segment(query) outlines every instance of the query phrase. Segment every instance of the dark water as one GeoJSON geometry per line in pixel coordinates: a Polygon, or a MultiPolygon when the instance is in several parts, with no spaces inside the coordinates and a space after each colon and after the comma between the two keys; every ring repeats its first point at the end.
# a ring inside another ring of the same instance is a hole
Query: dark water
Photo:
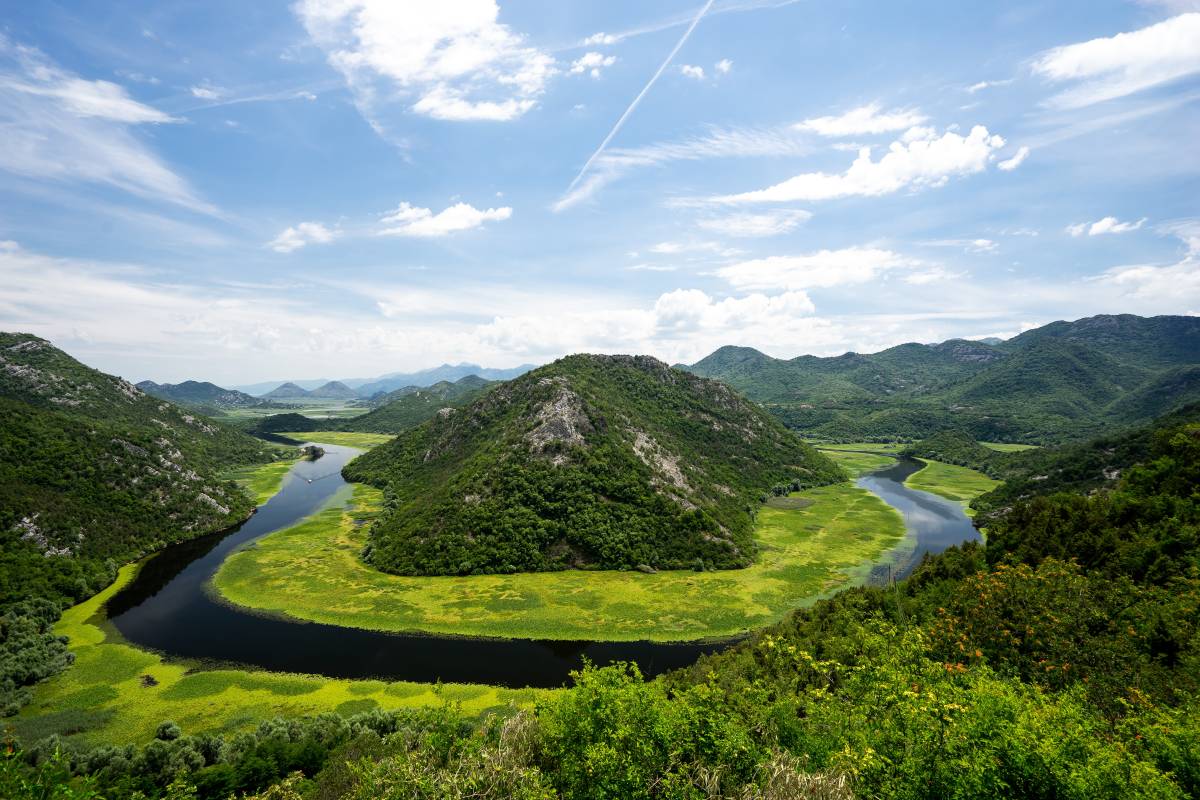
{"type": "Polygon", "coordinates": [[[861,477],[856,481],[857,485],[874,493],[902,514],[908,534],[872,571],[868,582],[878,584],[907,577],[918,564],[926,553],[936,554],[967,541],[980,541],[980,535],[958,503],[929,493],[913,490],[903,485],[905,480],[924,466],[921,462],[910,458],[899,458],[895,464],[861,477]]]}
{"type": "MultiPolygon", "coordinates": [[[[295,524],[333,500],[345,484],[340,475],[341,466],[359,451],[325,444],[326,456],[312,462],[301,462],[291,471],[280,491],[237,529],[172,546],[148,560],[134,580],[107,603],[108,616],[128,642],[172,656],[244,665],[276,671],[318,674],[334,678],[481,683],[513,687],[557,687],[567,682],[569,671],[580,668],[585,659],[601,666],[619,660],[636,661],[648,677],[693,663],[700,655],[726,648],[731,642],[697,643],[609,642],[494,639],[396,634],[290,620],[248,612],[214,600],[204,588],[231,552],[266,534],[295,524]]],[[[860,479],[859,485],[875,492],[902,512],[918,546],[915,553],[905,552],[903,543],[893,555],[895,575],[907,574],[925,551],[934,552],[978,535],[956,504],[903,487],[903,479],[920,466],[915,463],[904,462],[860,479]]]]}
{"type": "Polygon", "coordinates": [[[566,683],[570,671],[581,667],[585,658],[600,666],[617,660],[636,661],[645,675],[651,676],[693,663],[700,655],[721,649],[729,643],[681,643],[514,640],[396,634],[296,621],[247,612],[211,599],[204,588],[230,552],[261,536],[295,524],[330,501],[345,484],[340,475],[341,466],[359,451],[325,444],[326,455],[315,462],[299,462],[277,494],[238,529],[169,547],[147,562],[133,581],[107,603],[109,617],[127,641],[175,657],[222,661],[278,671],[318,674],[334,678],[483,683],[513,687],[556,687],[566,683]]]}

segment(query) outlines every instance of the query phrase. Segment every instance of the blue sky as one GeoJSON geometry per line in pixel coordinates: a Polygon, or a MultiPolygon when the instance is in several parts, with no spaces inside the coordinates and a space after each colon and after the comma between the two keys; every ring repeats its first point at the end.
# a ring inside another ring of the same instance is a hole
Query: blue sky
{"type": "Polygon", "coordinates": [[[91,364],[136,379],[208,379],[225,384],[291,377],[357,377],[463,360],[503,367],[581,351],[650,353],[670,361],[693,361],[723,344],[750,345],[779,357],[873,351],[902,342],[1013,334],[1037,324],[1099,313],[1196,314],[1200,306],[1200,0],[976,3],[821,3],[814,0],[704,0],[607,3],[377,0],[45,2],[0,5],[0,328],[42,334],[91,364]]]}

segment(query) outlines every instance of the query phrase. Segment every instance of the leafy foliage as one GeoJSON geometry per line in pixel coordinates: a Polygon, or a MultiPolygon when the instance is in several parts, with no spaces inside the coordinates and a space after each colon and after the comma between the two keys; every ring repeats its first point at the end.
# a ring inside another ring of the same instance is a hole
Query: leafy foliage
{"type": "Polygon", "coordinates": [[[551,570],[573,566],[682,568],[747,566],[756,556],[751,524],[758,504],[769,490],[824,485],[843,478],[841,470],[725,386],[671,368],[649,357],[571,356],[497,387],[463,410],[446,412],[346,465],[345,477],[387,489],[386,509],[372,527],[365,558],[382,570],[403,574],[457,574],[551,570]]]}
{"type": "Polygon", "coordinates": [[[86,367],[44,341],[29,335],[0,333],[0,600],[3,643],[0,648],[0,692],[8,709],[25,696],[20,689],[65,665],[61,645],[48,631],[61,606],[89,597],[114,579],[117,566],[165,545],[233,525],[251,512],[253,501],[233,483],[216,477],[226,466],[274,459],[273,447],[149,396],[122,380],[86,367]]]}

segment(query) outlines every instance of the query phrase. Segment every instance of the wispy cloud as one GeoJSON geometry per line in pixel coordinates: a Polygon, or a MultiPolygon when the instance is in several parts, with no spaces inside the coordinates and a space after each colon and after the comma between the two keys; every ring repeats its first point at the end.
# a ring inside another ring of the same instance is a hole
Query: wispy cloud
{"type": "Polygon", "coordinates": [[[1031,148],[1027,146],[1022,146],[1009,158],[998,162],[997,167],[1003,171],[1012,171],[1018,168],[1027,159],[1031,152],[1031,148]]]}
{"type": "Polygon", "coordinates": [[[928,118],[916,109],[899,109],[888,111],[883,110],[881,104],[876,102],[852,109],[839,115],[826,116],[808,119],[796,124],[797,129],[828,137],[840,137],[876,134],[907,130],[924,122],[928,118]]]}
{"type": "Polygon", "coordinates": [[[595,160],[592,170],[582,182],[559,198],[552,207],[556,211],[567,209],[587,199],[609,184],[636,169],[660,166],[673,162],[709,159],[778,156],[798,156],[810,154],[813,149],[809,139],[787,126],[772,128],[710,128],[705,134],[679,140],[660,142],[636,148],[610,148],[595,160]]]}
{"type": "Polygon", "coordinates": [[[1072,237],[1079,237],[1085,235],[1091,236],[1126,233],[1139,230],[1147,220],[1143,218],[1135,222],[1123,222],[1112,216],[1108,216],[1091,223],[1081,223],[1070,225],[1065,229],[1072,237]]]}
{"type": "Polygon", "coordinates": [[[599,78],[602,70],[615,64],[617,57],[593,51],[586,53],[573,62],[569,70],[570,74],[580,74],[587,73],[593,78],[599,78]]]}
{"type": "MultiPolygon", "coordinates": [[[[706,0],[705,4],[701,7],[684,33],[653,75],[619,118],[603,141],[587,160],[567,189],[566,194],[571,195],[592,166],[601,155],[629,118],[686,42],[700,21],[712,6],[715,0],[706,0]]],[[[559,201],[554,210],[561,210],[566,207],[559,201]]]]}
{"type": "Polygon", "coordinates": [[[724,235],[736,237],[770,237],[790,232],[811,218],[811,212],[799,209],[781,209],[758,213],[737,213],[698,220],[697,225],[705,230],[724,235]]]}
{"type": "Polygon", "coordinates": [[[802,290],[865,283],[890,270],[918,266],[920,262],[886,249],[867,247],[852,247],[839,250],[823,250],[810,254],[790,256],[773,256],[737,263],[717,270],[716,274],[739,290],[802,290]]]}
{"type": "Polygon", "coordinates": [[[1121,97],[1200,72],[1200,12],[1180,15],[1138,30],[1055,48],[1044,53],[1033,62],[1033,73],[1055,83],[1074,83],[1073,87],[1054,96],[1047,101],[1049,105],[1062,108],[1075,108],[1121,97]]]}
{"type": "Polygon", "coordinates": [[[966,137],[949,130],[939,137],[931,130],[922,129],[893,144],[877,162],[871,158],[871,148],[864,147],[849,168],[843,173],[804,173],[765,189],[711,198],[711,202],[729,204],[826,200],[852,196],[878,196],[893,193],[905,188],[937,187],[945,184],[952,177],[963,176],[984,171],[996,153],[1005,143],[1002,137],[989,133],[986,127],[976,125],[966,137]]]}
{"type": "Polygon", "coordinates": [[[310,244],[325,244],[331,242],[340,235],[339,231],[330,229],[320,223],[314,222],[303,222],[293,226],[289,226],[267,245],[276,252],[287,254],[300,249],[310,244]]]}
{"type": "Polygon", "coordinates": [[[0,169],[22,176],[57,181],[102,184],[149,199],[170,203],[213,215],[217,209],[199,198],[184,179],[175,173],[131,131],[135,125],[176,123],[176,118],[132,98],[122,86],[106,81],[85,79],[58,66],[38,50],[16,44],[0,35],[0,126],[4,131],[4,142],[0,149],[0,169]]]}
{"type": "Polygon", "coordinates": [[[404,201],[396,210],[384,216],[380,221],[379,235],[427,238],[435,238],[480,227],[487,221],[502,221],[511,218],[512,209],[508,207],[478,209],[468,204],[460,202],[435,214],[428,208],[416,207],[404,201]]]}

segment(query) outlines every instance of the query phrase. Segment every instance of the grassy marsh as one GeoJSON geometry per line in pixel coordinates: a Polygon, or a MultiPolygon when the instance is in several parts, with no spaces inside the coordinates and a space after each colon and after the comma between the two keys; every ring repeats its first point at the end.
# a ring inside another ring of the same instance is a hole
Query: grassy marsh
{"type": "Polygon", "coordinates": [[[992,490],[1001,483],[975,470],[936,461],[920,459],[926,466],[906,479],[905,484],[911,488],[936,494],[961,504],[967,513],[972,513],[966,507],[969,502],[978,496],[992,490]]]}
{"type": "Polygon", "coordinates": [[[759,562],[747,569],[710,572],[575,571],[458,577],[407,577],[384,574],[364,565],[358,556],[366,537],[366,527],[355,523],[379,503],[379,492],[357,485],[350,507],[326,509],[298,526],[272,534],[226,560],[214,580],[218,593],[235,604],[313,621],[379,630],[529,638],[681,641],[732,635],[776,621],[793,608],[852,582],[863,564],[879,557],[905,535],[901,516],[875,496],[846,482],[805,492],[803,498],[812,502],[797,508],[763,507],[756,532],[763,549],[759,562]]]}
{"type": "Polygon", "coordinates": [[[227,472],[221,477],[235,481],[249,492],[255,499],[256,506],[260,506],[267,502],[280,488],[285,478],[295,462],[295,458],[265,464],[241,468],[227,472]]]}
{"type": "Polygon", "coordinates": [[[328,431],[314,431],[310,432],[286,432],[278,435],[303,442],[344,446],[367,450],[391,440],[395,436],[388,434],[328,431]]]}
{"type": "Polygon", "coordinates": [[[526,689],[516,690],[480,685],[439,685],[399,682],[335,680],[323,677],[232,669],[210,669],[192,662],[168,662],[159,655],[125,644],[104,620],[102,605],[134,577],[137,565],[123,566],[115,583],[88,601],[66,610],[55,631],[68,637],[77,662],[63,673],[37,685],[33,701],[16,717],[0,722],[0,731],[10,724],[23,741],[32,742],[54,733],[77,736],[95,744],[141,743],[151,739],[159,722],[172,719],[189,732],[234,732],[255,727],[261,720],[280,715],[294,716],[333,711],[349,715],[374,708],[393,709],[456,701],[469,713],[480,713],[495,707],[532,704],[548,690],[526,689]]]}

